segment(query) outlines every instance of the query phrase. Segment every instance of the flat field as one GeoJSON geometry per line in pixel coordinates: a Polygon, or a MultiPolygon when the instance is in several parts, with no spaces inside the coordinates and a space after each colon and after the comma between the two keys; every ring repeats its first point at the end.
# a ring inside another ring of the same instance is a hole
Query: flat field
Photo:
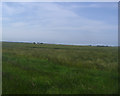
{"type": "Polygon", "coordinates": [[[3,42],[2,55],[2,72],[3,70],[2,77],[2,88],[3,94],[113,94],[118,92],[118,59],[118,48],[116,47],[107,47],[85,46],[78,46],[66,45],[44,44],[20,43],[4,42],[3,42]]]}

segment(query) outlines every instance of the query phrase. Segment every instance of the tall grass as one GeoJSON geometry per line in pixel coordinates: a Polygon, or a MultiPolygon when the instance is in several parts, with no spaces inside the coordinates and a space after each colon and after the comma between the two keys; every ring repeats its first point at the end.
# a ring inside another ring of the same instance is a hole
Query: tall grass
{"type": "Polygon", "coordinates": [[[3,94],[57,94],[102,94],[100,93],[106,94],[110,94],[117,93],[118,91],[118,84],[117,57],[117,47],[104,47],[82,46],[72,46],[62,45],[44,44],[34,45],[36,44],[22,43],[13,43],[3,42],[3,74],[3,94]]]}

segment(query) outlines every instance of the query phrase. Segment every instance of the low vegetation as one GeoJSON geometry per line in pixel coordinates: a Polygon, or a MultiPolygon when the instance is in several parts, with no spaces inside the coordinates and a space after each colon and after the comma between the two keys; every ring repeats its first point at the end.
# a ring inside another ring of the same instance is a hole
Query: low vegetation
{"type": "Polygon", "coordinates": [[[21,43],[17,43],[3,42],[2,59],[3,80],[2,85],[3,83],[3,94],[113,94],[118,92],[118,74],[117,67],[118,67],[117,63],[118,55],[117,57],[118,52],[118,48],[116,47],[106,47],[84,46],[79,46],[65,45],[45,44],[41,44],[21,43]]]}

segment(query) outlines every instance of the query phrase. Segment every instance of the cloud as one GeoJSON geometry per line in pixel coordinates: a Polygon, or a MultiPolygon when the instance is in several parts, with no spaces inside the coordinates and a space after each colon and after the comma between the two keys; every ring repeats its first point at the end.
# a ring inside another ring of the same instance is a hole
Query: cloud
{"type": "Polygon", "coordinates": [[[2,7],[3,5],[3,16],[5,14],[9,16],[13,16],[11,15],[15,14],[13,15],[23,13],[25,11],[24,6],[23,8],[20,3],[20,7],[18,3],[17,6],[11,4],[13,3],[11,2],[7,3],[3,3],[2,7]],[[16,7],[18,8],[15,8],[16,7]]]}
{"type": "Polygon", "coordinates": [[[76,5],[77,7],[76,8],[84,7],[91,7],[93,8],[100,7],[102,6],[98,4],[82,5],[80,3],[80,6],[73,4],[72,3],[69,10],[67,7],[67,6],[57,3],[34,3],[30,2],[32,3],[4,3],[3,6],[3,10],[4,10],[3,14],[4,20],[4,27],[3,25],[4,31],[4,40],[8,39],[11,40],[34,40],[38,41],[37,40],[52,42],[69,42],[75,43],[75,42],[79,43],[80,41],[84,43],[87,42],[98,40],[100,42],[104,40],[108,43],[109,39],[106,40],[107,37],[111,37],[111,38],[115,39],[116,35],[116,33],[114,36],[112,32],[117,31],[117,25],[110,24],[105,21],[90,19],[86,17],[77,14],[70,8],[74,8],[76,5]],[[29,34],[29,38],[28,36],[29,34]]]}
{"type": "Polygon", "coordinates": [[[27,23],[23,22],[18,22],[10,24],[14,27],[23,27],[29,25],[27,23]]]}
{"type": "MultiPolygon", "coordinates": [[[[3,2],[100,2],[102,1],[100,0],[61,0],[63,1],[59,0],[3,0],[3,2]]],[[[103,0],[102,2],[119,2],[119,0],[103,0]]]]}
{"type": "Polygon", "coordinates": [[[78,5],[74,4],[70,7],[75,8],[115,8],[119,7],[115,5],[118,3],[114,4],[110,3],[109,4],[107,3],[103,3],[103,2],[100,4],[97,3],[97,4],[92,3],[88,5],[89,4],[84,4],[78,5]]]}

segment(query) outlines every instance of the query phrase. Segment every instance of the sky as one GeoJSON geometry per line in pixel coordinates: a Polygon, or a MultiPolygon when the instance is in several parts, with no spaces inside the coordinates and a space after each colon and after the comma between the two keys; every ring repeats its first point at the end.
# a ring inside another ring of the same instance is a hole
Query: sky
{"type": "Polygon", "coordinates": [[[2,3],[0,1],[0,41],[2,41],[2,3]]]}
{"type": "Polygon", "coordinates": [[[88,2],[37,2],[39,3],[31,2],[22,2],[24,3],[19,2],[13,3],[15,2],[3,2],[2,5],[2,33],[2,40],[4,41],[25,42],[41,42],[45,43],[62,44],[84,45],[108,45],[117,46],[118,44],[118,7],[117,2],[102,2],[104,3],[96,2],[97,3],[93,2],[92,3],[88,2]]]}

